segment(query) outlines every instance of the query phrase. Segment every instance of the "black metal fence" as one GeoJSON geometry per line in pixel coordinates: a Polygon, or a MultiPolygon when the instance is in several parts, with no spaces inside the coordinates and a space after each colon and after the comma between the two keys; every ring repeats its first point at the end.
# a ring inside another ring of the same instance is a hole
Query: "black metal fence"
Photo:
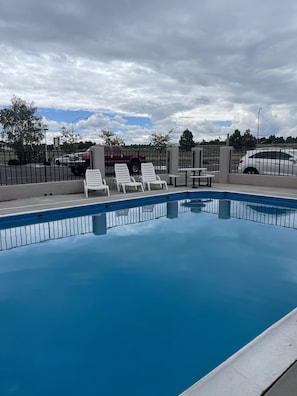
{"type": "Polygon", "coordinates": [[[203,167],[206,167],[208,171],[213,172],[218,172],[220,169],[220,147],[222,146],[203,146],[203,167]]]}
{"type": "MultiPolygon", "coordinates": [[[[207,168],[209,172],[210,171],[214,172],[215,171],[219,171],[220,167],[220,146],[203,146],[203,160],[201,165],[207,168]]],[[[192,165],[192,153],[191,151],[187,151],[179,150],[179,166],[180,168],[184,168],[191,167],[192,165]]]]}
{"type": "Polygon", "coordinates": [[[155,169],[158,174],[163,174],[167,173],[167,166],[168,168],[167,159],[167,153],[166,149],[161,150],[157,150],[153,148],[149,148],[141,150],[136,150],[127,146],[123,148],[123,153],[124,155],[128,155],[130,157],[140,158],[143,162],[149,162],[153,163],[155,169]]]}
{"type": "MultiPolygon", "coordinates": [[[[43,150],[33,156],[31,152],[23,153],[21,162],[13,151],[0,151],[0,185],[10,185],[73,180],[83,179],[85,175],[72,172],[69,162],[73,153],[66,153],[60,150],[50,149],[46,151],[43,147],[43,150]]],[[[168,173],[168,159],[166,150],[158,150],[151,148],[142,149],[140,150],[127,146],[123,148],[123,155],[141,159],[141,162],[152,162],[157,174],[164,174],[168,173]]],[[[203,146],[203,165],[210,171],[219,171],[220,146],[203,146]]],[[[179,168],[191,167],[192,163],[192,152],[179,150],[179,168]]],[[[117,160],[112,160],[105,163],[107,177],[114,177],[114,163],[117,160]]],[[[140,174],[139,170],[136,174],[140,174]]]]}
{"type": "Polygon", "coordinates": [[[247,150],[232,150],[231,165],[231,171],[232,173],[236,173],[240,172],[238,170],[239,163],[242,157],[246,154],[247,150]]]}
{"type": "MultiPolygon", "coordinates": [[[[46,152],[42,152],[32,158],[32,153],[23,153],[21,162],[13,151],[4,151],[0,152],[0,185],[9,185],[35,183],[58,181],[76,180],[84,178],[83,174],[73,173],[69,163],[71,154],[56,150],[51,150],[46,152]]],[[[139,158],[141,162],[151,162],[153,163],[157,173],[167,173],[167,154],[166,150],[156,150],[152,149],[140,150],[136,150],[128,147],[124,147],[123,152],[123,157],[128,156],[132,158],[139,158]]],[[[109,178],[114,176],[114,163],[118,161],[114,158],[105,162],[106,170],[106,174],[109,178]]],[[[135,174],[140,174],[140,168],[135,174]]],[[[123,160],[129,165],[129,161],[123,160]]],[[[122,162],[119,158],[118,162],[122,162]]]]}
{"type": "Polygon", "coordinates": [[[258,174],[280,176],[297,176],[297,150],[293,147],[276,148],[272,146],[267,147],[259,147],[253,150],[233,150],[232,155],[232,167],[231,171],[235,173],[258,174]]]}
{"type": "Polygon", "coordinates": [[[66,158],[64,157],[65,153],[58,151],[52,151],[48,153],[41,153],[32,160],[31,155],[26,158],[26,152],[22,159],[21,164],[13,151],[2,151],[0,154],[0,185],[9,185],[48,182],[55,181],[75,180],[79,177],[72,174],[71,170],[67,165],[66,158]],[[66,161],[64,166],[62,161],[66,161]]]}

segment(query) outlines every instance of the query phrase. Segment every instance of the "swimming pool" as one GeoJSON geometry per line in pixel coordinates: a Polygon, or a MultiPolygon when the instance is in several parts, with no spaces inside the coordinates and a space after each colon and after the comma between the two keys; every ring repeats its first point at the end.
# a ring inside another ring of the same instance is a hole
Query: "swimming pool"
{"type": "Polygon", "coordinates": [[[0,218],[0,261],[0,315],[1,319],[0,378],[0,394],[45,395],[160,395],[177,395],[295,307],[297,294],[296,239],[296,201],[229,193],[197,192],[174,194],[53,211],[0,218]]]}

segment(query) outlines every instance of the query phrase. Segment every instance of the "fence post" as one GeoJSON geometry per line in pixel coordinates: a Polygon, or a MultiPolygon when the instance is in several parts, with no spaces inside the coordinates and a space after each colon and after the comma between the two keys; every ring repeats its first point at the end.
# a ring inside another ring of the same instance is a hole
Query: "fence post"
{"type": "Polygon", "coordinates": [[[167,173],[176,175],[178,174],[179,160],[179,151],[178,147],[169,147],[171,148],[167,148],[167,173]]]}
{"type": "Polygon", "coordinates": [[[229,183],[229,174],[231,171],[232,152],[233,148],[232,146],[223,146],[225,147],[220,147],[220,183],[229,183]]]}
{"type": "Polygon", "coordinates": [[[95,235],[103,235],[107,233],[107,228],[106,213],[102,213],[102,214],[92,216],[92,230],[95,235]]]}
{"type": "Polygon", "coordinates": [[[191,166],[194,168],[198,168],[203,166],[203,149],[199,147],[193,147],[191,150],[191,166]]]}
{"type": "Polygon", "coordinates": [[[231,217],[231,204],[230,200],[219,200],[219,211],[218,215],[219,219],[230,219],[231,217]]]}
{"type": "Polygon", "coordinates": [[[90,168],[93,169],[99,169],[103,178],[105,178],[105,162],[104,151],[104,147],[98,146],[94,145],[96,146],[92,146],[90,150],[90,168]]]}
{"type": "Polygon", "coordinates": [[[169,219],[173,219],[178,218],[178,202],[176,201],[172,202],[167,202],[167,218],[169,219]]]}

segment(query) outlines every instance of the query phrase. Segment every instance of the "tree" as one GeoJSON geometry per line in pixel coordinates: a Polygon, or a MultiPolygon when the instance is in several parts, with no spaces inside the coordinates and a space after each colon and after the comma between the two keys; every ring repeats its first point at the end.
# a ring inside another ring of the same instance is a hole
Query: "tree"
{"type": "Polygon", "coordinates": [[[169,144],[171,139],[171,136],[170,136],[173,130],[170,130],[167,134],[163,135],[161,134],[153,133],[151,138],[150,145],[151,146],[158,150],[162,150],[166,148],[169,144]]]}
{"type": "Polygon", "coordinates": [[[102,130],[100,135],[98,136],[103,139],[104,143],[104,144],[111,145],[119,145],[124,146],[125,144],[124,140],[123,139],[116,136],[114,132],[106,130],[102,130]]]}
{"type": "Polygon", "coordinates": [[[252,149],[256,147],[257,141],[256,137],[254,137],[251,133],[249,129],[247,129],[243,135],[242,142],[244,148],[247,149],[252,149]]]}
{"type": "Polygon", "coordinates": [[[193,135],[191,131],[188,130],[190,129],[186,129],[181,136],[179,140],[179,145],[181,149],[187,151],[191,151],[191,148],[196,146],[196,145],[193,139],[193,135]]]}
{"type": "Polygon", "coordinates": [[[179,145],[181,149],[187,151],[191,151],[191,147],[195,147],[195,143],[193,139],[193,135],[191,131],[188,130],[190,129],[186,129],[181,136],[179,141],[179,145]]]}
{"type": "Polygon", "coordinates": [[[63,126],[61,129],[61,139],[63,146],[66,151],[74,151],[74,145],[78,142],[81,137],[80,135],[66,130],[67,129],[63,126]]]}
{"type": "Polygon", "coordinates": [[[236,149],[242,149],[243,145],[241,133],[239,130],[235,130],[233,134],[230,136],[229,140],[229,144],[235,148],[236,149]]]}
{"type": "Polygon", "coordinates": [[[15,151],[20,163],[24,163],[33,159],[34,153],[36,153],[36,145],[40,143],[44,136],[43,130],[41,126],[41,117],[35,115],[37,109],[33,103],[29,103],[15,96],[13,96],[11,100],[11,107],[0,110],[0,123],[2,127],[2,132],[7,141],[15,151]]]}
{"type": "Polygon", "coordinates": [[[235,130],[233,134],[230,136],[229,141],[230,145],[239,150],[244,148],[247,149],[252,149],[256,147],[257,140],[251,133],[249,129],[247,129],[243,135],[242,137],[240,130],[235,130]]]}

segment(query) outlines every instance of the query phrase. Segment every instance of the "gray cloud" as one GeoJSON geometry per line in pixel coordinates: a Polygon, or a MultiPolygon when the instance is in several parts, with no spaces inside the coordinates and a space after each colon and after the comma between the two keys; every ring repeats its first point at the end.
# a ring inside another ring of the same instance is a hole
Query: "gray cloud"
{"type": "MultiPolygon", "coordinates": [[[[0,17],[1,56],[0,63],[0,105],[8,105],[13,94],[30,101],[34,101],[37,106],[65,109],[83,109],[93,111],[107,123],[107,118],[101,115],[106,111],[129,115],[141,114],[150,116],[157,130],[166,131],[174,127],[176,137],[186,128],[193,130],[195,138],[212,138],[226,135],[227,129],[213,124],[213,121],[228,120],[232,123],[229,132],[235,129],[256,131],[258,109],[262,106],[261,119],[261,130],[263,134],[294,135],[297,122],[297,107],[295,98],[297,85],[297,36],[296,31],[297,3],[293,0],[257,2],[253,0],[187,0],[183,2],[176,0],[152,0],[146,3],[135,0],[106,1],[84,0],[54,0],[47,2],[32,0],[11,0],[2,5],[0,17]]],[[[132,127],[125,132],[131,141],[149,136],[150,130],[132,127]]]]}

